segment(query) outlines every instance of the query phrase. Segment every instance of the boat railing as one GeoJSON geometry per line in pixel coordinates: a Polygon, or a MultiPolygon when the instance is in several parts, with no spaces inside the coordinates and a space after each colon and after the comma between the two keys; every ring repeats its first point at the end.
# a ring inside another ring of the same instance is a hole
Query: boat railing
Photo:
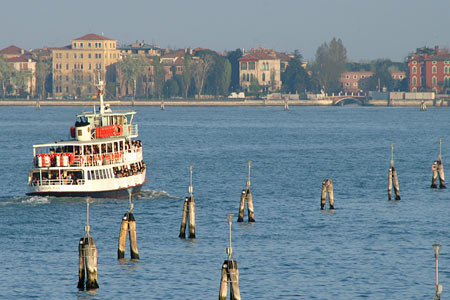
{"type": "Polygon", "coordinates": [[[40,180],[36,180],[31,182],[31,185],[34,186],[40,186],[59,185],[83,185],[85,184],[85,180],[83,179],[75,179],[77,180],[71,179],[44,179],[40,180]]]}
{"type": "Polygon", "coordinates": [[[110,165],[120,163],[124,163],[126,158],[125,153],[142,153],[142,147],[133,146],[124,151],[120,151],[109,153],[96,154],[78,155],[74,155],[69,159],[56,159],[38,160],[37,156],[33,160],[33,167],[47,168],[52,167],[80,167],[99,166],[110,165]]]}

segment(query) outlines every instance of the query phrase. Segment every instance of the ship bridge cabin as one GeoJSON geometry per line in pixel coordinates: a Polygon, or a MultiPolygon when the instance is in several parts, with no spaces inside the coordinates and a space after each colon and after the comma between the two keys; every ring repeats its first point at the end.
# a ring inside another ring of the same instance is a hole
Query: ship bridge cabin
{"type": "Polygon", "coordinates": [[[136,112],[134,111],[123,112],[117,111],[115,112],[106,112],[102,114],[87,112],[77,115],[77,120],[75,124],[71,129],[71,134],[72,138],[75,138],[80,141],[90,141],[90,140],[116,137],[136,138],[138,135],[138,128],[137,124],[133,124],[133,119],[136,112]]]}

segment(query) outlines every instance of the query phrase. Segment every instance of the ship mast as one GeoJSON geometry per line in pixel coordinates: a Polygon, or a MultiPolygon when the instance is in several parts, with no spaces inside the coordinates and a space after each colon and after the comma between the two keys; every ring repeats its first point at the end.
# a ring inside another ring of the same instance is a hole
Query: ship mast
{"type": "Polygon", "coordinates": [[[99,71],[96,77],[96,86],[98,90],[98,94],[100,102],[100,115],[103,115],[104,113],[104,103],[103,101],[105,84],[103,80],[102,79],[101,72],[99,71]]]}

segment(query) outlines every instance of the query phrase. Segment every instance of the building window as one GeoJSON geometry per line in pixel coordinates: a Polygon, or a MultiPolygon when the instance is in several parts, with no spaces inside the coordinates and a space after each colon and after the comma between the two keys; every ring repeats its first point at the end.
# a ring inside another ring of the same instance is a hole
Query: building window
{"type": "Polygon", "coordinates": [[[74,49],[75,48],[77,47],[77,43],[75,41],[73,45],[74,45],[74,49]]]}
{"type": "Polygon", "coordinates": [[[69,87],[66,87],[66,93],[69,93],[69,87]]]}
{"type": "Polygon", "coordinates": [[[353,79],[357,79],[357,75],[355,75],[357,74],[353,75],[353,79]]]}
{"type": "Polygon", "coordinates": [[[412,85],[417,85],[417,79],[414,75],[414,77],[412,77],[412,85]]]}
{"type": "Polygon", "coordinates": [[[437,64],[437,61],[433,61],[432,64],[437,64]]]}
{"type": "Polygon", "coordinates": [[[66,64],[66,70],[69,70],[69,64],[66,64]]]}
{"type": "Polygon", "coordinates": [[[65,77],[67,83],[69,80],[69,76],[67,75],[65,77]]]}
{"type": "Polygon", "coordinates": [[[355,82],[354,81],[353,86],[357,87],[358,86],[358,82],[355,82]]]}
{"type": "Polygon", "coordinates": [[[262,76],[262,81],[264,82],[266,78],[265,77],[265,73],[263,73],[262,76]]]}
{"type": "Polygon", "coordinates": [[[418,63],[415,61],[412,62],[413,66],[414,65],[418,63]]]}
{"type": "Polygon", "coordinates": [[[416,74],[417,72],[417,67],[415,66],[413,66],[412,71],[413,74],[416,74]]]}
{"type": "Polygon", "coordinates": [[[250,79],[249,74],[246,75],[246,80],[249,81],[251,80],[249,79],[249,77],[250,79]]]}
{"type": "Polygon", "coordinates": [[[247,75],[243,74],[242,81],[245,81],[246,76],[247,75]]]}
{"type": "Polygon", "coordinates": [[[255,70],[255,62],[249,62],[248,64],[249,70],[255,70]]]}
{"type": "Polygon", "coordinates": [[[364,79],[365,77],[365,75],[361,75],[361,79],[364,79]]]}
{"type": "Polygon", "coordinates": [[[83,48],[83,43],[80,43],[80,48],[83,48]]]}
{"type": "Polygon", "coordinates": [[[349,84],[351,83],[347,82],[345,84],[347,87],[351,85],[349,84]]]}
{"type": "Polygon", "coordinates": [[[103,44],[99,43],[99,48],[102,48],[102,45],[103,44]]]}
{"type": "Polygon", "coordinates": [[[247,62],[241,62],[241,70],[247,70],[247,62]]]}
{"type": "Polygon", "coordinates": [[[80,58],[83,59],[84,57],[84,55],[82,54],[80,54],[80,58]]]}
{"type": "Polygon", "coordinates": [[[437,73],[437,68],[438,67],[434,66],[432,68],[432,73],[437,73]]]}
{"type": "Polygon", "coordinates": [[[403,79],[403,75],[399,75],[399,79],[403,79]]]}
{"type": "Polygon", "coordinates": [[[444,73],[447,73],[448,71],[448,67],[446,65],[444,68],[444,73]]]}
{"type": "Polygon", "coordinates": [[[432,79],[432,85],[437,85],[437,80],[436,76],[433,76],[432,79]]]}
{"type": "Polygon", "coordinates": [[[89,53],[88,56],[89,59],[91,59],[91,53],[89,53]]]}
{"type": "Polygon", "coordinates": [[[91,48],[91,43],[88,43],[88,48],[91,48]]]}
{"type": "Polygon", "coordinates": [[[88,69],[91,70],[91,65],[90,63],[88,69]]]}
{"type": "Polygon", "coordinates": [[[350,79],[350,75],[346,75],[346,79],[350,79]]]}
{"type": "Polygon", "coordinates": [[[415,88],[412,88],[412,92],[417,92],[417,88],[413,87],[415,88]]]}

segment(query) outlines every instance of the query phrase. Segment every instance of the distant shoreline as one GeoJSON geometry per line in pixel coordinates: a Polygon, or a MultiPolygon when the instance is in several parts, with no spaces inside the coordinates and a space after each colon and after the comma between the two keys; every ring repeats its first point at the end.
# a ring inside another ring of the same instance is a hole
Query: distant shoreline
{"type": "MultiPolygon", "coordinates": [[[[285,106],[285,100],[164,100],[164,107],[175,106],[256,106],[260,107],[269,106],[285,106]]],[[[366,100],[362,106],[370,106],[417,107],[421,106],[422,100],[391,100],[390,106],[387,99],[374,99],[370,100],[366,100]]],[[[44,100],[40,102],[40,106],[90,106],[99,105],[98,100],[44,100]]],[[[107,100],[104,102],[114,106],[161,106],[161,101],[137,100],[133,101],[129,100],[107,100]]],[[[288,106],[333,106],[332,100],[288,100],[288,106]]],[[[37,100],[0,100],[0,106],[37,106],[37,100]]],[[[441,101],[425,100],[426,107],[450,107],[450,100],[445,100],[441,101]]]]}

